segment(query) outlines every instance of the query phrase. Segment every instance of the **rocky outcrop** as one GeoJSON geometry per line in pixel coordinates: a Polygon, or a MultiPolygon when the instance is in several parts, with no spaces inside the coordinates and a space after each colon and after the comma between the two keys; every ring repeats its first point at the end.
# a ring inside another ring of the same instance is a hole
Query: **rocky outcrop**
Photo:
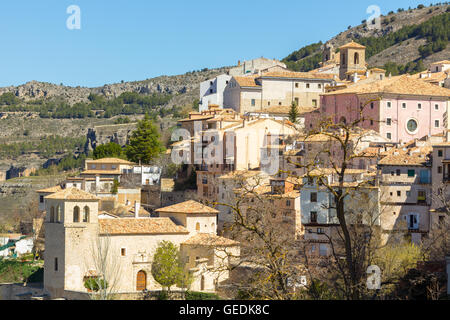
{"type": "Polygon", "coordinates": [[[19,86],[13,86],[0,88],[0,95],[7,92],[13,92],[17,97],[27,101],[41,99],[61,98],[71,104],[79,102],[88,102],[88,97],[91,93],[101,95],[107,98],[114,98],[119,96],[125,92],[136,92],[141,94],[148,95],[155,93],[166,93],[174,95],[174,100],[170,105],[179,104],[179,101],[184,101],[179,97],[191,93],[190,98],[194,97],[198,97],[198,91],[200,82],[214,77],[220,74],[227,72],[229,68],[224,67],[222,68],[190,72],[182,75],[168,76],[162,76],[141,81],[127,82],[112,84],[106,84],[102,87],[91,88],[83,87],[72,87],[36,81],[32,81],[19,86]]]}

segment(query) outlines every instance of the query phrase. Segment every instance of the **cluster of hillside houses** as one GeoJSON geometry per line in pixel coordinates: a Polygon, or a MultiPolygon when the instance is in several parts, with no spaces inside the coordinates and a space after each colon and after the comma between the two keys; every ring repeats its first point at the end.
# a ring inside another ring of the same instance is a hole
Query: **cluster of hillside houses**
{"type": "Polygon", "coordinates": [[[93,252],[100,239],[108,240],[111,255],[122,266],[116,292],[126,294],[161,288],[151,275],[151,265],[154,252],[160,241],[167,240],[177,245],[189,271],[193,276],[192,290],[214,292],[231,276],[229,267],[239,261],[240,243],[223,235],[224,227],[234,222],[234,212],[228,205],[236,199],[237,178],[249,184],[256,184],[255,191],[271,200],[280,217],[280,225],[293,239],[307,244],[308,254],[326,258],[331,252],[326,236],[338,226],[330,192],[313,176],[320,176],[332,185],[338,181],[332,160],[342,156],[340,146],[326,134],[307,135],[308,130],[316,130],[325,115],[333,122],[351,123],[363,116],[366,120],[359,122],[349,142],[355,155],[346,171],[344,187],[351,191],[347,206],[371,211],[377,216],[375,223],[383,232],[384,241],[388,242],[393,231],[409,234],[411,241],[418,244],[446,223],[448,208],[435,195],[450,195],[445,187],[450,183],[450,125],[448,118],[450,95],[449,83],[450,61],[434,62],[428,71],[418,75],[386,76],[383,69],[368,69],[365,60],[365,47],[353,41],[339,48],[339,53],[330,45],[326,45],[322,67],[310,72],[291,72],[280,61],[261,58],[239,64],[228,73],[202,83],[200,87],[200,110],[179,121],[179,128],[184,133],[173,144],[169,153],[184,164],[189,176],[193,171],[196,175],[196,191],[175,191],[171,179],[162,179],[159,168],[146,167],[119,159],[87,160],[85,170],[79,177],[70,178],[58,186],[39,191],[39,210],[45,213],[45,290],[53,297],[74,298],[86,293],[85,280],[98,275],[93,252]],[[289,110],[294,102],[299,113],[297,123],[289,122],[289,110]],[[319,162],[315,156],[323,149],[330,150],[319,162]],[[112,192],[114,178],[121,182],[117,192],[112,192]],[[311,170],[305,165],[312,161],[317,165],[311,170]],[[363,181],[363,187],[353,188],[363,181]]]}

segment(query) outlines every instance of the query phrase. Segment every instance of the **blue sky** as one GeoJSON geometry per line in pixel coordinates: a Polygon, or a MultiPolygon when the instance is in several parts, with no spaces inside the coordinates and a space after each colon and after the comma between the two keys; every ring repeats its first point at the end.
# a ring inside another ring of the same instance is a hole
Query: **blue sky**
{"type": "Polygon", "coordinates": [[[357,25],[370,16],[365,10],[371,5],[379,5],[382,15],[400,8],[416,7],[421,3],[429,6],[429,2],[396,0],[347,0],[343,1],[327,0],[306,1],[300,0],[229,0],[225,1],[203,0],[167,0],[163,1],[145,0],[15,0],[0,2],[0,25],[2,45],[0,49],[0,86],[18,85],[33,80],[76,86],[101,86],[107,83],[141,80],[161,75],[173,75],[199,69],[233,65],[237,62],[262,56],[281,59],[303,46],[314,42],[325,41],[352,25],[357,25]],[[69,30],[65,24],[70,15],[66,12],[69,5],[78,5],[81,11],[81,30],[69,30]]]}

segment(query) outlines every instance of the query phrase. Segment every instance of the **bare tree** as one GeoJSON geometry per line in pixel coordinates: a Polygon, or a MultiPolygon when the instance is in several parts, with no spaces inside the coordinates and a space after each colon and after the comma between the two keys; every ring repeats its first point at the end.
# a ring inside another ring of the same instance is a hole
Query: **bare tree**
{"type": "Polygon", "coordinates": [[[99,235],[91,244],[90,261],[86,261],[86,265],[88,268],[93,268],[93,270],[89,270],[90,274],[85,279],[85,286],[88,290],[91,299],[96,300],[109,300],[113,299],[117,293],[117,288],[120,277],[121,266],[118,257],[114,253],[114,248],[112,248],[111,239],[109,235],[99,235]]]}

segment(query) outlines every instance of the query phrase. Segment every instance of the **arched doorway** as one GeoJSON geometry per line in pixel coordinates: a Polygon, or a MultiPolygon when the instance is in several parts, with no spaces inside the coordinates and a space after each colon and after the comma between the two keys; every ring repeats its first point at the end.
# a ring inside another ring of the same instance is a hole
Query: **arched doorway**
{"type": "Polygon", "coordinates": [[[147,276],[146,272],[141,270],[137,274],[136,287],[136,291],[142,291],[146,289],[147,287],[147,276]]]}

